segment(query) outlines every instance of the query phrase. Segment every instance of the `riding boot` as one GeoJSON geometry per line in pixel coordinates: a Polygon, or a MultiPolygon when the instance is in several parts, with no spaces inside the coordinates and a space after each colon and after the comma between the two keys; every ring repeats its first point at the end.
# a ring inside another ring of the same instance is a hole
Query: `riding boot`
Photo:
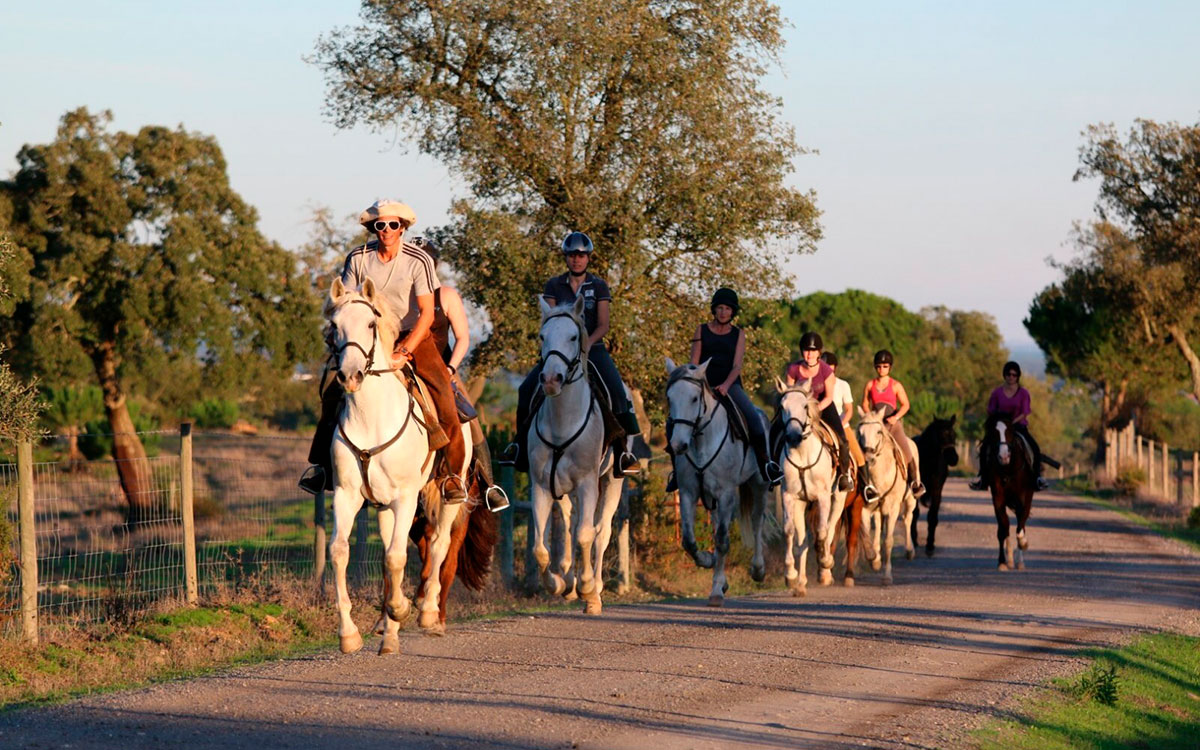
{"type": "Polygon", "coordinates": [[[778,463],[770,458],[766,442],[766,437],[764,433],[751,441],[760,475],[770,488],[781,484],[783,477],[783,472],[778,463]]]}
{"type": "Polygon", "coordinates": [[[834,430],[835,435],[838,439],[839,444],[838,459],[838,475],[837,486],[839,491],[847,491],[853,487],[853,476],[850,471],[851,457],[849,445],[842,430],[834,430]]]}
{"type": "Polygon", "coordinates": [[[921,498],[925,493],[925,488],[921,482],[915,462],[908,462],[907,469],[909,480],[909,485],[915,498],[921,498]]]}
{"type": "Polygon", "coordinates": [[[329,383],[321,395],[321,411],[308,458],[311,465],[306,469],[298,483],[298,487],[311,494],[333,490],[333,479],[331,449],[334,435],[337,425],[344,392],[341,386],[334,381],[329,383]]]}

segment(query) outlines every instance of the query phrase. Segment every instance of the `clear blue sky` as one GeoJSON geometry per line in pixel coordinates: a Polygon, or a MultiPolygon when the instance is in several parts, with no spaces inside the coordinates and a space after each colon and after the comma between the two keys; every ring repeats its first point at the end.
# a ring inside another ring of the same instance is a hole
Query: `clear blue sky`
{"type": "MultiPolygon", "coordinates": [[[[1084,126],[1104,120],[1126,130],[1136,117],[1194,123],[1200,115],[1200,2],[1112,2],[1006,3],[964,2],[781,3],[791,25],[781,66],[768,80],[801,144],[817,152],[798,159],[793,182],[816,190],[826,232],[817,254],[789,261],[801,292],[861,288],[896,298],[912,309],[931,304],[990,312],[1010,344],[1023,349],[1030,342],[1020,322],[1033,295],[1058,275],[1044,260],[1069,257],[1071,222],[1091,217],[1095,184],[1071,182],[1084,126]]],[[[220,0],[206,3],[100,2],[49,12],[45,3],[7,2],[0,13],[0,171],[11,172],[20,145],[51,140],[59,117],[70,108],[112,109],[119,129],[135,130],[145,124],[178,125],[215,136],[225,151],[234,188],[259,209],[264,232],[289,247],[303,243],[310,207],[324,204],[347,217],[380,196],[397,196],[415,205],[421,227],[442,223],[457,187],[443,166],[410,150],[397,135],[337,131],[321,114],[324,86],[319,70],[303,62],[319,33],[357,21],[358,3],[350,0],[296,0],[287,3],[220,0]]]]}

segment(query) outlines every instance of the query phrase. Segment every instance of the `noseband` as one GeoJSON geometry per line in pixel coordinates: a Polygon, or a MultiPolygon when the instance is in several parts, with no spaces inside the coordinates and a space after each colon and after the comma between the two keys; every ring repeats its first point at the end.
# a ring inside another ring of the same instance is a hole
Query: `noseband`
{"type": "Polygon", "coordinates": [[[563,317],[571,319],[577,326],[580,344],[574,356],[570,358],[557,349],[553,349],[541,357],[541,363],[543,367],[554,357],[560,358],[566,366],[566,378],[563,385],[567,385],[586,377],[586,367],[582,366],[584,348],[583,343],[586,330],[582,322],[568,312],[560,312],[549,316],[542,323],[543,329],[547,322],[556,318],[563,317]]]}

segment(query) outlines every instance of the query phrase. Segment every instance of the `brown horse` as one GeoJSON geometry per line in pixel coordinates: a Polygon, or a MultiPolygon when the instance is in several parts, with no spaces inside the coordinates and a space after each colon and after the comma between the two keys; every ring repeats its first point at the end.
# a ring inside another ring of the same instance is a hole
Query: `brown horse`
{"type": "Polygon", "coordinates": [[[990,471],[989,485],[998,526],[997,535],[999,546],[998,570],[1007,571],[1014,567],[1024,569],[1023,552],[1028,546],[1026,524],[1031,511],[1035,480],[1031,459],[1031,449],[1013,428],[1007,417],[989,417],[985,433],[989,442],[985,454],[990,471]],[[1008,514],[1010,508],[1017,519],[1017,548],[1014,556],[1008,514]]]}
{"type": "Polygon", "coordinates": [[[935,553],[935,535],[938,522],[943,489],[950,468],[958,464],[959,458],[956,448],[955,415],[948,419],[937,417],[926,427],[924,431],[913,439],[918,449],[921,480],[927,491],[915,509],[910,532],[914,548],[918,543],[918,523],[920,516],[920,505],[928,507],[926,554],[931,558],[935,553]]]}

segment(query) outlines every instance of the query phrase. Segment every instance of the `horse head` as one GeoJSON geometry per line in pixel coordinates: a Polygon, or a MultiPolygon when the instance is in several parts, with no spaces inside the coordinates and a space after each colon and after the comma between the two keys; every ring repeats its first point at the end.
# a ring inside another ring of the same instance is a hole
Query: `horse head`
{"type": "Polygon", "coordinates": [[[784,426],[784,437],[790,447],[798,446],[810,432],[814,419],[816,401],[812,399],[810,387],[807,382],[802,386],[788,386],[776,375],[775,380],[776,391],[780,394],[780,408],[784,426]]]}
{"type": "Polygon", "coordinates": [[[1010,428],[1008,421],[1004,419],[998,419],[995,423],[995,427],[998,437],[998,460],[1002,466],[1008,466],[1012,458],[1012,453],[1007,438],[1007,433],[1010,428]]]}
{"type": "Polygon", "coordinates": [[[331,347],[336,357],[337,379],[347,393],[354,393],[361,387],[364,377],[373,373],[372,367],[378,347],[386,361],[395,341],[398,324],[371,279],[367,279],[359,291],[347,289],[340,278],[334,278],[325,308],[325,316],[331,323],[331,347]]]}
{"type": "Polygon", "coordinates": [[[560,394],[564,386],[586,376],[586,362],[588,350],[588,337],[583,317],[585,298],[580,294],[571,305],[550,306],[543,297],[538,296],[542,317],[540,332],[540,352],[542,364],[541,385],[543,391],[548,398],[554,398],[560,394]]]}
{"type": "Polygon", "coordinates": [[[874,456],[879,454],[883,448],[885,427],[883,420],[887,406],[882,404],[870,412],[859,405],[860,422],[858,428],[859,441],[864,453],[874,456]]]}
{"type": "Polygon", "coordinates": [[[669,357],[665,361],[668,379],[666,392],[669,416],[673,424],[671,442],[671,447],[677,456],[687,451],[691,441],[703,432],[704,427],[711,418],[711,414],[715,406],[715,397],[708,386],[705,374],[709,364],[708,360],[699,365],[686,364],[677,366],[669,357]],[[703,419],[708,414],[709,420],[703,419]]]}

